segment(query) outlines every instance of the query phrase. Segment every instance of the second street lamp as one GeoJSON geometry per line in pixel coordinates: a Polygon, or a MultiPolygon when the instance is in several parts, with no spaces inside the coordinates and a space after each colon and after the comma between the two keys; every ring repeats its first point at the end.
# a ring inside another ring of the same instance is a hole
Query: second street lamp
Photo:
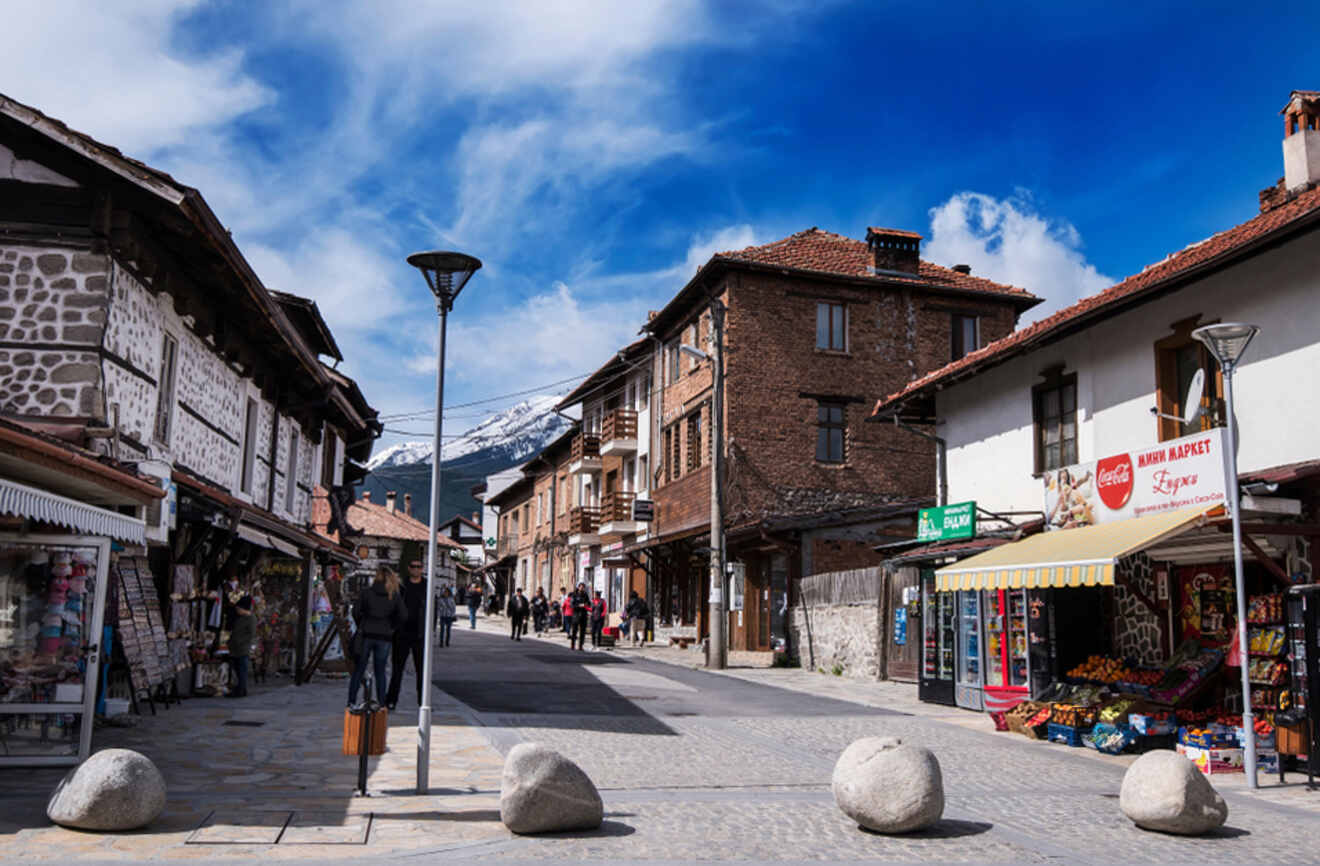
{"type": "Polygon", "coordinates": [[[444,385],[445,347],[447,316],[456,298],[471,276],[483,265],[476,257],[456,252],[431,251],[415,253],[407,257],[407,262],[420,270],[435,298],[439,321],[437,355],[436,413],[434,430],[427,558],[427,587],[424,629],[422,704],[419,710],[416,792],[424,795],[429,790],[429,770],[431,715],[431,685],[433,662],[435,587],[439,498],[441,475],[441,443],[444,385]]]}
{"type": "Polygon", "coordinates": [[[1245,590],[1243,569],[1241,525],[1236,453],[1237,441],[1232,384],[1235,370],[1248,345],[1259,330],[1257,326],[1238,323],[1222,323],[1198,328],[1191,333],[1193,337],[1203,343],[1219,363],[1223,373],[1226,409],[1227,460],[1232,471],[1226,475],[1227,503],[1231,513],[1235,575],[1236,606],[1243,707],[1244,763],[1248,786],[1254,790],[1257,786],[1256,738],[1251,700],[1245,590]]]}

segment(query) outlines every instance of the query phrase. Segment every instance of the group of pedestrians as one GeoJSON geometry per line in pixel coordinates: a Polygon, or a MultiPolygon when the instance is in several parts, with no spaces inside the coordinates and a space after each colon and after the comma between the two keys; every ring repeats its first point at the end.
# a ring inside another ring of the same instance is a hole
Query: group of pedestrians
{"type": "MultiPolygon", "coordinates": [[[[424,644],[429,632],[426,622],[427,583],[424,579],[421,561],[410,561],[408,580],[401,582],[393,569],[384,565],[379,566],[371,583],[361,591],[353,611],[356,627],[353,651],[355,663],[349,684],[348,705],[354,705],[369,663],[372,669],[378,701],[392,711],[397,704],[404,672],[409,656],[413,659],[418,706],[422,704],[424,644]],[[386,662],[392,656],[392,675],[386,680],[386,662]]],[[[445,587],[436,601],[437,646],[448,647],[456,614],[455,600],[449,587],[445,587]]]]}

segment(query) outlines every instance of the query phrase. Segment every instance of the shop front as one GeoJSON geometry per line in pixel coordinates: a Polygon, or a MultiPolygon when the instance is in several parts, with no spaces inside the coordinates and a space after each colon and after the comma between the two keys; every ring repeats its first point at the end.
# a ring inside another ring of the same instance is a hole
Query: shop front
{"type": "Polygon", "coordinates": [[[107,644],[103,629],[112,566],[118,555],[111,546],[145,543],[145,526],[143,521],[30,486],[0,479],[0,515],[18,520],[35,531],[0,532],[0,765],[73,765],[89,755],[107,644]]]}

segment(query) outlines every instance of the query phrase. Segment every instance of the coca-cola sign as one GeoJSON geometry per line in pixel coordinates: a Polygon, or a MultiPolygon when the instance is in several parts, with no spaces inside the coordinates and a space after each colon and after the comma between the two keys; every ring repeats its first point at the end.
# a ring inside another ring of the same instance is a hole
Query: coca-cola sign
{"type": "Polygon", "coordinates": [[[1102,503],[1112,510],[1118,510],[1127,503],[1133,493],[1133,470],[1131,458],[1126,453],[1097,461],[1096,474],[1096,488],[1102,503]]]}
{"type": "Polygon", "coordinates": [[[1044,473],[1045,513],[1051,529],[1068,528],[1134,517],[1196,505],[1222,505],[1225,495],[1225,466],[1224,429],[1217,428],[1140,450],[1111,455],[1094,462],[1073,465],[1044,473]]]}

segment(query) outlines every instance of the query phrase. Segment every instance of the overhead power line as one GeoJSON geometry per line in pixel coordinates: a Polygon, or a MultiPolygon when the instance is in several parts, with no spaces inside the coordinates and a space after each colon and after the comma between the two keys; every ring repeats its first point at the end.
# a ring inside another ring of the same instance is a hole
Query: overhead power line
{"type": "MultiPolygon", "coordinates": [[[[484,405],[515,397],[524,396],[555,387],[579,381],[585,378],[589,373],[575,375],[575,376],[517,391],[459,404],[446,405],[445,411],[484,405]]],[[[413,411],[380,416],[379,420],[387,423],[393,421],[412,420],[435,415],[435,407],[413,411]]]]}

